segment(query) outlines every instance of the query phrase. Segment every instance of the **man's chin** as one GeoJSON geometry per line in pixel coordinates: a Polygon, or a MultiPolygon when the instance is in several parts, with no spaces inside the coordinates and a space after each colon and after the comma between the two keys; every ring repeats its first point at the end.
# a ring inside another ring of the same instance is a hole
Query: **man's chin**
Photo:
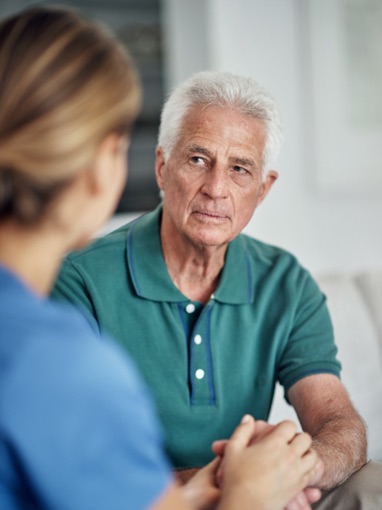
{"type": "Polygon", "coordinates": [[[212,248],[216,247],[217,248],[222,246],[226,246],[231,240],[230,236],[225,233],[217,232],[213,233],[209,231],[207,232],[199,231],[198,233],[190,237],[191,241],[197,246],[201,248],[212,248]]]}

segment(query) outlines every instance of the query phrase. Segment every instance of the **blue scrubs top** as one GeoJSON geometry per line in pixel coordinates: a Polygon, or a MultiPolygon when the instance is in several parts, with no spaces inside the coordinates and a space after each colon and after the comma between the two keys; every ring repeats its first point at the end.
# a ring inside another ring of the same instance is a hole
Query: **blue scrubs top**
{"type": "Polygon", "coordinates": [[[132,364],[126,355],[121,353],[115,343],[97,334],[79,312],[70,305],[58,305],[37,296],[6,268],[0,267],[0,510],[51,508],[57,510],[145,509],[154,503],[167,488],[172,478],[170,466],[162,451],[162,434],[156,418],[152,403],[132,364]]]}

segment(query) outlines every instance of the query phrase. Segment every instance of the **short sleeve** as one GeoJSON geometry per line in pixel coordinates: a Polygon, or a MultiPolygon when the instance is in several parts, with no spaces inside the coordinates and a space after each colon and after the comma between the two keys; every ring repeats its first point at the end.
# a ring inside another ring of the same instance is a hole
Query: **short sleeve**
{"type": "Polygon", "coordinates": [[[326,303],[326,298],[308,272],[300,268],[297,273],[294,283],[295,290],[291,329],[278,369],[278,378],[286,392],[296,382],[304,377],[319,373],[330,373],[339,377],[341,366],[337,358],[337,348],[335,344],[332,323],[326,303]]]}
{"type": "Polygon", "coordinates": [[[88,286],[93,284],[86,281],[86,277],[82,274],[70,256],[63,261],[63,262],[58,276],[51,293],[52,298],[59,301],[66,301],[74,304],[80,308],[93,327],[98,328],[96,313],[88,286]]]}
{"type": "Polygon", "coordinates": [[[172,479],[171,470],[162,448],[162,435],[151,400],[139,378],[133,365],[116,347],[107,341],[102,342],[93,338],[85,341],[61,334],[61,340],[34,342],[34,346],[25,352],[9,382],[3,408],[5,440],[23,468],[25,477],[42,508],[54,508],[60,510],[147,509],[164,491],[172,479]]]}

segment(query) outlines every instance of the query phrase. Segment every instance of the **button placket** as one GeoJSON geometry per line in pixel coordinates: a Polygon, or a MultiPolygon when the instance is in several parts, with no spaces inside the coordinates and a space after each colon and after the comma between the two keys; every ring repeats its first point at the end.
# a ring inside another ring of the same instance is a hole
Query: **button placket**
{"type": "Polygon", "coordinates": [[[206,344],[206,338],[209,334],[208,330],[209,326],[208,315],[210,311],[211,305],[207,304],[204,308],[194,328],[190,337],[190,377],[192,388],[192,404],[203,404],[201,405],[211,404],[212,397],[210,383],[212,376],[209,372],[211,365],[209,358],[209,351],[206,344]]]}

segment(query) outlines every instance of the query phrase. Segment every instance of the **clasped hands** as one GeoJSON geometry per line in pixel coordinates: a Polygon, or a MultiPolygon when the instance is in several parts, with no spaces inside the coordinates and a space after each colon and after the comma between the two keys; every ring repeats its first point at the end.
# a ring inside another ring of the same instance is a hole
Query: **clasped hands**
{"type": "Polygon", "coordinates": [[[315,486],[323,475],[323,464],[311,447],[312,440],[307,433],[298,433],[296,425],[289,420],[274,426],[261,420],[255,420],[247,414],[230,439],[213,442],[212,449],[216,457],[212,462],[199,471],[183,488],[184,494],[196,510],[213,510],[223,494],[227,500],[233,496],[243,505],[248,502],[253,502],[253,507],[266,508],[270,510],[311,510],[311,504],[320,499],[321,493],[315,486]]]}

